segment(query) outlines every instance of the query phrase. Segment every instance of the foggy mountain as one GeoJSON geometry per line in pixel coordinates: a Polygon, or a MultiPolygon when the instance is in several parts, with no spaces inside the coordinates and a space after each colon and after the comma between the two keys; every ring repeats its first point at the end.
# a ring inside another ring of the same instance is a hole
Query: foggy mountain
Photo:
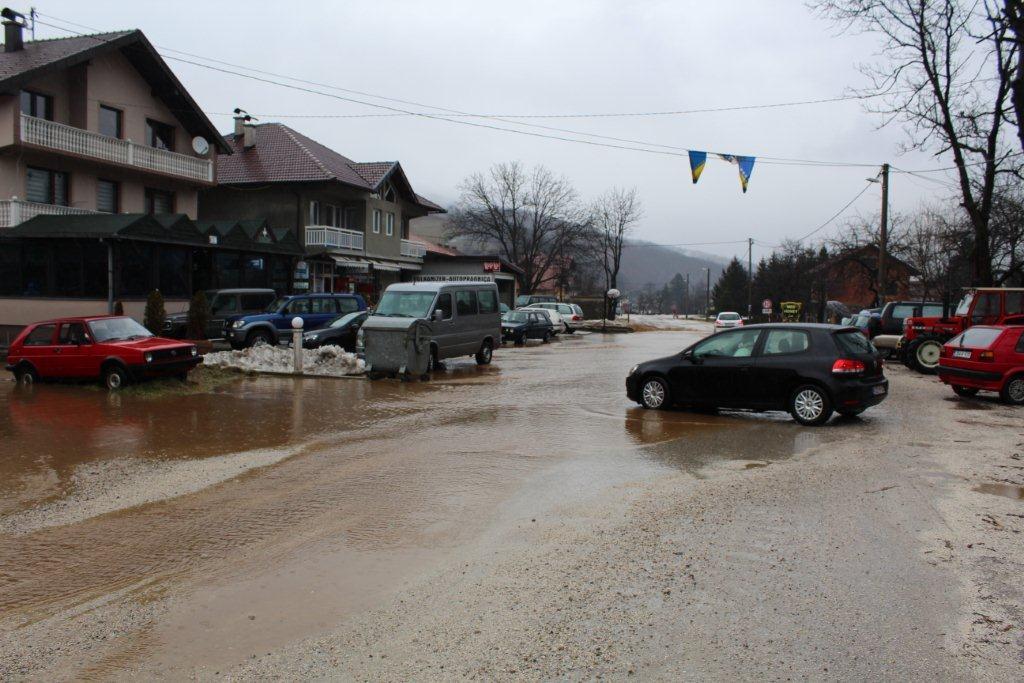
{"type": "Polygon", "coordinates": [[[719,256],[690,251],[675,247],[665,247],[637,241],[631,242],[624,248],[619,278],[619,288],[632,295],[649,282],[659,288],[673,278],[678,272],[685,278],[689,273],[691,287],[698,287],[707,277],[703,270],[710,267],[712,287],[729,260],[719,256]]]}

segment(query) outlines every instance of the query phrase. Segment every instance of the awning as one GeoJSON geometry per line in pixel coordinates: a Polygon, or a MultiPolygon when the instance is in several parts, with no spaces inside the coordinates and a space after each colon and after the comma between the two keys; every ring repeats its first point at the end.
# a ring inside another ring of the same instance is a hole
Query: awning
{"type": "Polygon", "coordinates": [[[362,272],[368,272],[370,264],[366,261],[356,260],[349,258],[345,258],[333,256],[331,257],[337,266],[350,270],[362,272]]]}
{"type": "Polygon", "coordinates": [[[400,268],[397,264],[384,262],[375,260],[370,260],[370,262],[373,266],[374,270],[386,271],[393,272],[400,272],[400,268]]]}

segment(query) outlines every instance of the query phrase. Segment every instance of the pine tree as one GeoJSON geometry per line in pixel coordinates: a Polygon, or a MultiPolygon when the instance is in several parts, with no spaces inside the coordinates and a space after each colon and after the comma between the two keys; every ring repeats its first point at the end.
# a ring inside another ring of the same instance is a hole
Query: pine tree
{"type": "Polygon", "coordinates": [[[722,273],[712,290],[713,307],[718,311],[734,311],[746,314],[748,300],[748,283],[749,279],[747,271],[735,256],[722,273]]]}
{"type": "Polygon", "coordinates": [[[164,305],[164,300],[159,290],[153,290],[148,296],[144,313],[143,324],[149,331],[155,335],[159,335],[163,327],[166,317],[166,313],[164,305]]]}
{"type": "Polygon", "coordinates": [[[192,339],[204,339],[206,336],[206,331],[211,313],[209,303],[203,291],[199,289],[192,298],[188,310],[187,323],[188,337],[192,339]]]}

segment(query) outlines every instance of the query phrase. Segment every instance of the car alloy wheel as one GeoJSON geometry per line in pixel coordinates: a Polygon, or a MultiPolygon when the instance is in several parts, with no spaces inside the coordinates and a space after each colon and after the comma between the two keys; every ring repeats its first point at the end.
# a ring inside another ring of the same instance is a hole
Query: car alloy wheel
{"type": "Polygon", "coordinates": [[[642,405],[647,408],[658,409],[665,407],[668,396],[667,388],[665,384],[661,379],[655,378],[650,378],[644,382],[641,393],[642,405]]]}
{"type": "Polygon", "coordinates": [[[1018,375],[1009,379],[1001,392],[1001,397],[1008,403],[1019,405],[1024,405],[1024,375],[1018,375]]]}
{"type": "Polygon", "coordinates": [[[824,424],[832,414],[833,410],[830,399],[822,388],[811,385],[806,385],[797,389],[791,398],[790,407],[790,413],[796,421],[804,425],[813,426],[824,424]]]}
{"type": "Polygon", "coordinates": [[[124,370],[118,367],[110,367],[104,374],[104,383],[107,389],[113,391],[121,389],[127,383],[127,377],[124,370]]]}

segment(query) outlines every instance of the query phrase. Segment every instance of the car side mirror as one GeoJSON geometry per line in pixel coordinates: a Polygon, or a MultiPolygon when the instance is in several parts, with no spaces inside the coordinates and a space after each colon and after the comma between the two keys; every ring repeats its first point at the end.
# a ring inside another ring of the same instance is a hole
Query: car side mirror
{"type": "Polygon", "coordinates": [[[439,322],[444,319],[444,312],[440,309],[435,309],[433,316],[433,320],[439,322]]]}
{"type": "Polygon", "coordinates": [[[699,365],[703,363],[703,357],[690,353],[687,356],[691,363],[695,365],[699,365]]]}

